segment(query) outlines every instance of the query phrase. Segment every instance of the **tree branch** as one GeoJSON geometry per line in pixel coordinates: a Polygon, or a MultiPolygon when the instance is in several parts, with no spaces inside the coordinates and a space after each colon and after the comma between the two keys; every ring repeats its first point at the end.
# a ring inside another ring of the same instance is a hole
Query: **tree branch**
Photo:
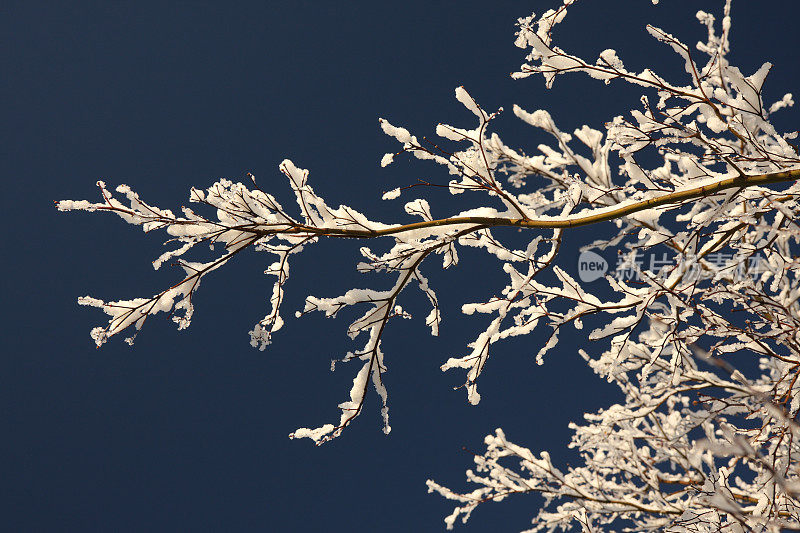
{"type": "MultiPolygon", "coordinates": [[[[550,229],[579,227],[617,219],[641,211],[661,206],[709,196],[726,190],[793,181],[800,179],[800,169],[750,176],[738,176],[713,182],[709,184],[672,192],[651,198],[597,209],[587,214],[577,214],[561,218],[551,217],[541,219],[490,217],[456,217],[419,222],[376,230],[365,230],[318,227],[299,224],[282,233],[307,233],[337,237],[370,238],[399,234],[405,232],[435,227],[469,224],[477,224],[489,227],[543,228],[550,229]]],[[[275,228],[271,227],[262,229],[257,227],[243,231],[251,231],[256,234],[271,235],[275,233],[275,228]]]]}

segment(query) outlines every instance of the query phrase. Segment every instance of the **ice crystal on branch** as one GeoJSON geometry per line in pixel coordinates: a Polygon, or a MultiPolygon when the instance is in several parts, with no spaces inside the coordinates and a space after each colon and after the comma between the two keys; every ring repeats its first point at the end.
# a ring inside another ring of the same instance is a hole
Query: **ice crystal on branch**
{"type": "MultiPolygon", "coordinates": [[[[800,410],[800,266],[798,262],[800,157],[791,142],[798,133],[778,131],[770,121],[771,114],[793,106],[791,93],[773,103],[764,103],[761,91],[771,66],[768,62],[748,76],[730,63],[731,2],[725,2],[720,25],[709,12],[696,13],[708,36],[692,48],[667,31],[648,25],[649,35],[672,50],[684,74],[675,79],[653,67],[632,71],[619,52],[607,48],[588,61],[555,45],[555,37],[576,1],[566,0],[558,8],[519,20],[516,44],[529,54],[514,78],[542,75],[548,88],[562,75],[577,72],[606,83],[630,83],[643,91],[635,109],[609,118],[602,131],[585,124],[568,134],[550,112],[513,106],[513,115],[549,136],[532,154],[507,146],[490,127],[500,110],[489,113],[461,86],[454,93],[472,121],[464,127],[438,124],[434,131],[452,151],[381,118],[379,127],[400,146],[382,157],[380,166],[395,164],[404,154],[442,166],[450,193],[482,201],[484,205],[451,213],[421,197],[403,204],[410,221],[391,223],[373,221],[347,205],[333,208],[309,186],[308,173],[287,160],[280,164],[298,205],[286,210],[266,191],[221,179],[206,191],[192,190],[190,201],[203,205],[206,216],[184,208],[180,217],[145,203],[125,185],[116,189],[128,202],[119,201],[99,182],[103,202],[59,201],[60,210],[108,211],[148,231],[164,229],[175,247],[153,262],[155,267],[172,260],[184,269],[186,277],[152,297],[108,302],[85,296],[78,302],[101,308],[111,320],[91,333],[98,345],[127,329],[139,330],[150,315],[167,311],[181,328],[188,326],[193,311],[192,297],[202,278],[248,248],[276,256],[265,272],[275,277],[268,314],[250,331],[252,345],[264,350],[282,324],[281,309],[291,256],[321,239],[377,239],[379,248],[363,246],[359,272],[383,272],[389,279],[382,288],[351,289],[336,297],[307,296],[301,315],[317,310],[332,318],[348,306],[361,310],[346,332],[359,346],[340,358],[357,367],[348,399],[339,405],[339,420],[291,434],[320,444],[338,436],[361,412],[371,385],[381,398],[384,432],[389,432],[383,333],[395,318],[410,318],[400,300],[405,287],[416,286],[431,305],[425,323],[436,336],[442,319],[438,295],[421,270],[429,256],[438,256],[444,269],[458,265],[460,247],[478,249],[497,261],[507,284],[486,301],[464,303],[462,313],[485,315],[485,326],[463,352],[455,352],[440,368],[464,372],[464,387],[469,403],[479,403],[478,383],[498,343],[508,337],[545,334],[533,353],[540,364],[567,329],[582,330],[584,319],[594,323],[581,356],[600,377],[619,387],[625,401],[586,414],[583,423],[571,425],[581,465],[556,466],[547,452],[536,453],[507,439],[501,428],[485,439],[486,450],[466,476],[476,489],[461,493],[429,480],[428,487],[458,504],[445,521],[448,527],[468,518],[479,504],[519,493],[537,493],[545,498],[530,530],[625,528],[635,531],[771,531],[800,526],[800,430],[795,420],[800,410]],[[602,292],[557,265],[563,234],[578,225],[615,224],[611,237],[587,245],[583,251],[617,250],[636,280],[608,276],[602,292]],[[200,243],[223,245],[218,258],[204,263],[181,259],[200,243]],[[636,254],[645,250],[669,253],[672,259],[656,269],[636,262],[636,254]],[[506,227],[527,230],[527,244],[518,248],[507,244],[506,227]],[[731,361],[751,357],[757,364],[738,368],[731,361]]],[[[383,200],[396,200],[409,185],[384,192],[383,200]]]]}

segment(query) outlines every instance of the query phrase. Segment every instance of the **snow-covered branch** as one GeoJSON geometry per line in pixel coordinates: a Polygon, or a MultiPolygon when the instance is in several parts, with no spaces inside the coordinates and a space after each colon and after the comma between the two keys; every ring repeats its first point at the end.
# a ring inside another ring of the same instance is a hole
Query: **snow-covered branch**
{"type": "MultiPolygon", "coordinates": [[[[579,71],[605,83],[627,83],[643,90],[637,108],[610,118],[603,131],[584,125],[567,134],[548,111],[513,108],[514,116],[548,136],[532,155],[506,145],[492,128],[499,111],[489,113],[461,86],[454,94],[471,115],[472,126],[435,125],[441,146],[381,119],[380,128],[401,146],[381,159],[383,167],[406,155],[441,166],[450,194],[481,198],[482,207],[451,210],[416,196],[403,206],[414,222],[375,222],[347,204],[334,209],[309,186],[308,172],[286,160],[280,165],[298,204],[289,210],[260,188],[222,179],[204,191],[193,189],[189,198],[210,214],[183,208],[181,217],[145,203],[125,185],[116,188],[124,203],[99,182],[102,202],[58,201],[59,210],[107,211],[147,231],[163,229],[174,247],[152,263],[176,262],[186,273],[177,283],[151,297],[107,302],[86,296],[78,302],[101,308],[111,320],[91,333],[98,346],[130,327],[138,331],[150,315],[165,311],[184,329],[193,315],[192,297],[202,278],[249,248],[276,256],[265,272],[276,277],[268,313],[250,332],[252,346],[264,350],[283,323],[281,311],[291,258],[322,238],[371,240],[383,249],[361,248],[360,272],[385,272],[391,279],[385,288],[352,289],[337,297],[308,296],[298,316],[317,310],[332,318],[347,306],[362,309],[346,331],[361,347],[343,355],[338,362],[358,361],[353,384],[336,421],[291,433],[293,438],[307,437],[320,444],[336,437],[361,413],[371,383],[381,399],[384,432],[389,430],[383,334],[394,318],[411,318],[401,303],[405,287],[417,285],[431,306],[424,324],[437,336],[442,319],[439,297],[421,270],[428,257],[441,256],[443,269],[457,265],[462,247],[480,250],[497,260],[506,284],[485,301],[463,304],[462,313],[486,315],[486,325],[463,352],[444,360],[442,370],[463,369],[468,402],[479,403],[478,382],[497,343],[509,337],[545,334],[535,347],[541,364],[565,330],[593,324],[581,356],[600,377],[620,388],[625,400],[586,414],[569,445],[580,453],[582,465],[557,467],[547,452],[534,452],[507,439],[501,428],[487,438],[466,479],[478,488],[463,493],[429,480],[428,488],[458,503],[445,525],[467,520],[479,504],[531,492],[545,498],[530,531],[624,527],[637,531],[771,531],[800,526],[800,471],[797,416],[800,412],[800,205],[800,156],[792,142],[798,132],[779,132],[770,116],[793,105],[791,93],[768,106],[761,92],[771,66],[768,62],[749,76],[729,63],[732,25],[730,0],[723,7],[720,33],[714,16],[701,10],[696,16],[707,32],[706,40],[691,48],[660,27],[648,26],[649,35],[672,50],[684,74],[676,78],[651,67],[630,71],[615,50],[606,49],[590,62],[555,45],[555,35],[577,1],[565,0],[558,8],[519,20],[516,44],[528,54],[515,79],[541,74],[550,88],[559,76],[579,71]],[[563,233],[590,223],[611,226],[610,236],[585,246],[584,253],[618,250],[621,262],[600,290],[558,266],[563,233]],[[200,243],[223,248],[211,262],[193,262],[181,259],[200,243]],[[528,229],[528,243],[519,250],[508,243],[504,228],[528,229]],[[668,258],[648,268],[636,259],[642,251],[668,258]]],[[[387,202],[435,183],[386,191],[387,202]]]]}

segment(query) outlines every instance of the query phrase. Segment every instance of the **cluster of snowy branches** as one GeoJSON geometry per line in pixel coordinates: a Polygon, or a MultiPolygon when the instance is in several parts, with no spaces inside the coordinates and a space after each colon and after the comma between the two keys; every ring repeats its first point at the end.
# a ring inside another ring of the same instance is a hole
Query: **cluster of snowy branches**
{"type": "MultiPolygon", "coordinates": [[[[308,297],[300,315],[319,310],[330,318],[348,306],[364,310],[347,330],[359,346],[340,359],[357,363],[353,385],[335,422],[294,431],[292,438],[309,437],[319,444],[338,436],[359,415],[371,385],[382,399],[385,433],[389,429],[382,334],[392,319],[409,316],[399,303],[400,292],[413,285],[431,302],[426,324],[436,336],[441,319],[438,298],[421,269],[430,256],[439,256],[444,269],[457,264],[459,247],[478,248],[498,260],[509,282],[488,301],[464,304],[463,313],[487,315],[487,323],[464,354],[445,361],[441,370],[463,369],[468,402],[479,403],[478,382],[496,342],[508,337],[548,332],[536,358],[540,364],[566,328],[582,330],[582,320],[603,324],[587,334],[597,352],[580,351],[590,368],[622,390],[624,401],[585,415],[570,444],[579,451],[583,464],[567,468],[553,464],[547,452],[536,453],[507,439],[502,429],[485,438],[486,449],[466,478],[478,488],[462,493],[428,480],[429,489],[457,502],[446,526],[467,518],[479,504],[519,493],[540,493],[546,503],[534,518],[532,532],[579,526],[586,530],[615,527],[639,531],[771,531],[800,526],[800,433],[795,417],[800,410],[800,265],[798,261],[800,156],[792,142],[797,132],[777,132],[769,116],[793,104],[791,93],[768,105],[761,98],[769,62],[749,76],[728,62],[731,1],[725,2],[720,28],[713,15],[700,11],[696,17],[707,29],[707,40],[691,48],[662,29],[648,25],[647,32],[676,53],[686,76],[672,81],[655,70],[629,71],[613,49],[588,62],[554,45],[553,35],[575,0],[565,0],[559,8],[519,20],[516,45],[529,53],[516,78],[541,74],[549,88],[562,73],[582,72],[600,81],[638,85],[643,92],[639,107],[606,123],[604,132],[584,125],[571,134],[561,130],[547,111],[512,108],[515,116],[553,138],[533,156],[508,146],[489,128],[497,113],[486,112],[461,86],[455,96],[474,117],[472,127],[437,125],[436,134],[463,147],[452,153],[381,119],[382,130],[400,144],[399,152],[382,157],[384,167],[403,153],[446,167],[451,194],[485,194],[488,206],[435,219],[428,201],[419,197],[404,204],[406,212],[420,220],[402,225],[375,221],[348,206],[331,207],[308,184],[308,172],[285,160],[281,165],[299,207],[286,210],[274,197],[256,186],[222,180],[205,190],[192,189],[190,199],[214,216],[183,208],[181,215],[147,204],[126,186],[116,187],[121,200],[99,182],[102,202],[59,201],[59,210],[109,211],[147,231],[163,229],[178,246],[153,262],[156,268],[174,259],[187,273],[181,281],[151,297],[108,302],[85,296],[79,303],[101,308],[111,319],[91,332],[98,346],[125,330],[138,331],[150,315],[167,311],[180,328],[188,327],[193,312],[192,297],[203,277],[249,247],[276,257],[265,273],[275,276],[269,312],[250,332],[252,346],[264,349],[283,324],[281,310],[291,257],[323,238],[373,239],[390,244],[379,251],[363,246],[360,272],[383,271],[393,279],[388,289],[354,289],[334,298],[308,297]],[[628,255],[647,250],[669,250],[676,259],[659,271],[639,269],[637,282],[605,277],[616,298],[600,297],[556,264],[563,232],[578,225],[616,223],[613,238],[592,243],[585,250],[617,249],[628,255]],[[220,246],[219,257],[206,263],[179,259],[200,243],[220,246]],[[526,228],[532,237],[524,250],[503,244],[504,227],[526,228]],[[727,259],[721,267],[708,259],[722,251],[727,259]],[[765,259],[756,275],[750,275],[756,257],[765,259]]],[[[402,196],[399,187],[383,195],[386,201],[402,196]]]]}

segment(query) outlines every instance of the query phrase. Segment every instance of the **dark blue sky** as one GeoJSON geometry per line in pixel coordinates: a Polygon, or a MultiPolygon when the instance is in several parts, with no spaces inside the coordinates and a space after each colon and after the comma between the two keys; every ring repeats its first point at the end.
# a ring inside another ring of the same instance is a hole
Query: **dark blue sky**
{"type": "MultiPolygon", "coordinates": [[[[272,279],[261,274],[272,258],[249,253],[205,280],[197,297],[194,324],[182,333],[161,316],[149,321],[132,349],[117,339],[97,351],[87,333],[107,319],[100,311],[76,305],[76,297],[87,294],[108,300],[150,295],[177,280],[177,270],[153,271],[149,263],[162,252],[160,235],[147,235],[115,218],[83,213],[58,214],[53,199],[96,199],[95,180],[128,184],[148,201],[172,210],[186,203],[190,186],[205,187],[222,177],[240,180],[248,170],[288,205],[291,197],[277,166],[285,156],[311,171],[311,185],[334,205],[344,202],[386,222],[409,220],[400,202],[380,202],[381,192],[425,178],[447,181],[440,168],[401,158],[386,170],[377,166],[382,154],[397,146],[379,131],[378,116],[431,137],[437,121],[472,127],[471,116],[452,96],[461,84],[487,109],[508,108],[495,128],[508,143],[531,151],[544,139],[512,118],[511,105],[549,109],[565,131],[587,123],[595,127],[638,104],[636,92],[579,78],[558,80],[549,92],[538,78],[515,82],[508,77],[524,57],[513,45],[515,18],[552,7],[550,1],[433,3],[414,0],[398,3],[235,2],[233,6],[200,2],[6,2],[0,12],[3,119],[0,131],[6,251],[2,277],[4,337],[0,373],[0,506],[7,531],[437,531],[452,504],[425,492],[426,477],[464,490],[464,470],[472,465],[469,450],[482,451],[482,436],[501,426],[511,439],[569,462],[567,422],[616,400],[616,391],[591,374],[575,351],[580,339],[565,339],[541,368],[533,363],[543,334],[498,345],[481,384],[482,404],[468,406],[458,372],[441,373],[437,367],[474,337],[482,319],[459,314],[460,304],[490,297],[506,283],[498,264],[466,251],[458,268],[441,274],[435,258],[426,268],[446,313],[440,338],[427,336],[424,301],[412,290],[401,303],[418,316],[390,328],[385,339],[392,434],[383,436],[374,392],[363,415],[338,440],[316,449],[310,441],[289,441],[288,432],[336,420],[356,368],[342,365],[331,375],[328,362],[352,348],[344,332],[351,314],[332,321],[315,315],[288,322],[265,353],[249,348],[247,331],[265,314],[272,279]]],[[[662,71],[679,76],[683,65],[644,33],[643,25],[650,21],[694,44],[704,34],[691,15],[696,2],[664,0],[659,7],[642,0],[625,13],[599,1],[576,7],[560,31],[564,43],[589,56],[613,46],[630,68],[663,63],[662,71]]],[[[796,7],[764,10],[772,2],[734,2],[733,58],[749,74],[766,59],[776,63],[765,90],[770,102],[797,88],[796,7]]],[[[289,317],[306,295],[335,296],[354,286],[386,289],[391,279],[356,274],[357,244],[338,241],[312,247],[294,264],[285,310],[289,317]]],[[[477,509],[466,531],[514,531],[526,528],[538,500],[525,496],[477,509]]],[[[609,228],[583,229],[568,236],[561,264],[574,273],[576,248],[609,228]]],[[[439,215],[480,205],[479,197],[433,205],[439,215]]],[[[702,2],[715,11],[722,2],[702,2]]],[[[794,110],[778,121],[788,125],[794,110]]]]}

